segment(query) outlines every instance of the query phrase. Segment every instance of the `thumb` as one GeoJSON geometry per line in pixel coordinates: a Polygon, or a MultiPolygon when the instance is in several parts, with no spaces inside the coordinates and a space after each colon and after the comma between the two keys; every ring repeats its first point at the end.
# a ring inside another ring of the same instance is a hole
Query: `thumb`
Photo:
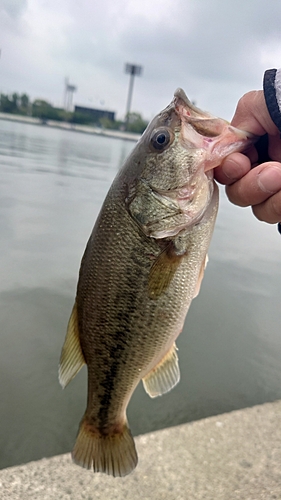
{"type": "Polygon", "coordinates": [[[245,207],[246,206],[257,205],[262,203],[274,194],[281,190],[281,163],[271,161],[260,165],[251,170],[243,177],[236,182],[226,187],[226,193],[230,201],[236,205],[245,207]]]}

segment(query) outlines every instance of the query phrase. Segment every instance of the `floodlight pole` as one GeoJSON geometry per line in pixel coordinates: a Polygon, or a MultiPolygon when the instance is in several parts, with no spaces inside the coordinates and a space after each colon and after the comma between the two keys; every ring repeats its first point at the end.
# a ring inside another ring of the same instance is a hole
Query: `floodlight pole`
{"type": "Polygon", "coordinates": [[[64,107],[65,111],[71,111],[72,108],[73,94],[77,89],[77,87],[69,83],[69,79],[67,78],[65,78],[65,90],[64,103],[64,107]]]}
{"type": "Polygon", "coordinates": [[[128,95],[127,99],[126,114],[126,119],[127,121],[128,117],[131,107],[132,95],[133,91],[134,79],[134,73],[131,73],[130,75],[129,84],[128,95]]]}
{"type": "Polygon", "coordinates": [[[142,66],[134,65],[135,64],[126,63],[125,68],[125,72],[130,74],[129,86],[128,93],[126,110],[125,121],[125,128],[127,131],[128,125],[129,115],[131,107],[132,98],[134,81],[134,78],[137,74],[137,76],[141,75],[142,71],[142,66]]]}

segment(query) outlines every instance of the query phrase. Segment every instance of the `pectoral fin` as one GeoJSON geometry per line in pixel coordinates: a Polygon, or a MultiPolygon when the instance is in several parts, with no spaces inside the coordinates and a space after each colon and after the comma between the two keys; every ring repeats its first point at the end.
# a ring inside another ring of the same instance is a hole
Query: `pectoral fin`
{"type": "Polygon", "coordinates": [[[197,297],[200,291],[202,281],[204,276],[204,272],[205,270],[209,259],[207,254],[202,264],[199,275],[198,279],[194,293],[194,294],[193,298],[197,297]]]}
{"type": "Polygon", "coordinates": [[[157,299],[168,287],[180,263],[182,256],[170,255],[164,250],[159,256],[153,264],[150,271],[148,284],[149,294],[150,298],[157,299]]]}
{"type": "Polygon", "coordinates": [[[153,398],[160,395],[164,394],[169,391],[179,382],[180,378],[180,372],[178,362],[178,357],[176,351],[177,350],[175,342],[172,347],[160,362],[143,378],[143,382],[144,388],[149,395],[153,398]]]}
{"type": "Polygon", "coordinates": [[[77,312],[77,307],[75,302],[69,321],[65,341],[62,350],[60,359],[59,370],[59,382],[63,388],[72,380],[85,363],[85,360],[81,349],[79,337],[78,323],[77,312]]]}

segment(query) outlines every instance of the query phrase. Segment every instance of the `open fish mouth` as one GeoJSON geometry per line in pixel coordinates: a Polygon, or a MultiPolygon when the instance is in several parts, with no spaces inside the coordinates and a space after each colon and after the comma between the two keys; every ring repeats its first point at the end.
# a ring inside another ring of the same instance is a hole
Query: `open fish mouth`
{"type": "Polygon", "coordinates": [[[233,152],[240,151],[242,152],[256,140],[256,136],[243,130],[235,128],[226,120],[219,118],[197,108],[187,97],[184,91],[180,88],[175,91],[174,98],[175,109],[182,122],[182,135],[181,139],[184,146],[188,148],[200,148],[208,153],[204,165],[205,172],[214,168],[219,165],[224,158],[233,152]]]}

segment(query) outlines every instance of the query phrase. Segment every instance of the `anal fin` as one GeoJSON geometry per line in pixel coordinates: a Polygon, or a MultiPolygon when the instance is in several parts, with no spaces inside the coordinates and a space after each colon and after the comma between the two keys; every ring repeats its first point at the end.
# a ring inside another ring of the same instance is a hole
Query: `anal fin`
{"type": "Polygon", "coordinates": [[[59,382],[63,388],[72,380],[82,367],[86,363],[81,349],[79,337],[78,323],[77,312],[77,306],[75,302],[69,321],[66,336],[64,343],[61,354],[59,368],[59,382]]]}
{"type": "Polygon", "coordinates": [[[179,382],[180,378],[180,372],[178,362],[178,357],[176,351],[177,350],[175,342],[172,347],[160,362],[142,379],[143,381],[144,388],[149,395],[153,398],[164,394],[169,391],[179,382]]]}

